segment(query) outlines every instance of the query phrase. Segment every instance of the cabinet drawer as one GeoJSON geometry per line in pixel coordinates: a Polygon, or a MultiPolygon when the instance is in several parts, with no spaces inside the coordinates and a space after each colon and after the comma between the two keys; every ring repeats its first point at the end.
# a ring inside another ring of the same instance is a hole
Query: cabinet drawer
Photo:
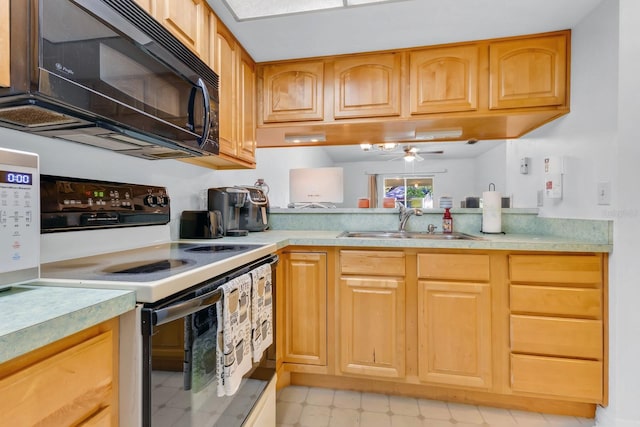
{"type": "Polygon", "coordinates": [[[570,288],[565,288],[546,286],[533,286],[511,285],[510,290],[510,308],[512,312],[581,317],[599,319],[602,317],[602,293],[600,289],[570,288]]]}
{"type": "Polygon", "coordinates": [[[397,251],[341,251],[340,256],[341,274],[348,274],[380,275],[384,276],[405,276],[405,256],[403,252],[397,251]]]}
{"type": "Polygon", "coordinates": [[[111,331],[107,331],[93,338],[72,347],[60,353],[38,362],[0,380],[0,412],[5,425],[19,426],[34,425],[76,425],[79,420],[85,420],[100,409],[109,405],[113,386],[113,340],[111,331]]]}
{"type": "Polygon", "coordinates": [[[567,397],[586,402],[602,403],[603,394],[603,363],[599,361],[593,361],[570,359],[564,359],[523,355],[511,355],[511,384],[513,391],[567,397]]]}
{"type": "Polygon", "coordinates": [[[488,255],[480,254],[419,254],[417,263],[418,265],[418,278],[435,279],[488,281],[490,277],[490,260],[488,255]]]}
{"type": "Polygon", "coordinates": [[[511,255],[509,259],[510,281],[515,282],[542,283],[589,284],[602,284],[602,259],[600,255],[511,255]]]}
{"type": "Polygon", "coordinates": [[[602,322],[595,320],[524,316],[511,315],[510,319],[511,327],[511,348],[513,352],[570,357],[575,357],[595,359],[601,359],[603,352],[602,322]]]}

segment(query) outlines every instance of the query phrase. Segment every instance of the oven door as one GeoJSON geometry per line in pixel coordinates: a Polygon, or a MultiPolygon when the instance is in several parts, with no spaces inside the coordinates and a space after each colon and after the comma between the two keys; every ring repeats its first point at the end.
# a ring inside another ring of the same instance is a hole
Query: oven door
{"type": "MultiPolygon", "coordinates": [[[[142,425],[146,427],[159,425],[168,426],[214,426],[225,427],[244,426],[275,377],[275,344],[273,344],[263,352],[260,362],[254,362],[249,371],[241,379],[239,388],[231,395],[220,396],[219,357],[216,350],[218,340],[221,336],[217,313],[222,293],[220,286],[234,278],[250,272],[264,264],[271,264],[271,327],[275,318],[275,295],[273,291],[275,282],[275,268],[278,258],[273,255],[249,265],[244,266],[222,277],[218,277],[191,289],[181,295],[175,296],[156,304],[146,304],[142,310],[143,374],[142,386],[143,390],[142,425]]],[[[275,331],[272,328],[273,343],[275,343],[275,331]]]]}

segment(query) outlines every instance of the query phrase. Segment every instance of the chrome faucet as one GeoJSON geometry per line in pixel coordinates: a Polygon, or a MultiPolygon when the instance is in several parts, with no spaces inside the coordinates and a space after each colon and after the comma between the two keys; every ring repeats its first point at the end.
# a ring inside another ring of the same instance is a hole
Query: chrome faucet
{"type": "Polygon", "coordinates": [[[422,210],[417,208],[406,209],[403,205],[400,205],[399,210],[399,219],[400,221],[398,231],[404,231],[407,222],[410,216],[414,215],[418,216],[422,216],[423,214],[422,210]]]}

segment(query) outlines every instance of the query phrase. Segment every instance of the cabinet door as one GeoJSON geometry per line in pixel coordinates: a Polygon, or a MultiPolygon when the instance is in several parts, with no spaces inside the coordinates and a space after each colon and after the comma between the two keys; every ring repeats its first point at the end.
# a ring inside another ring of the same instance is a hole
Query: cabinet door
{"type": "Polygon", "coordinates": [[[219,76],[219,130],[220,152],[230,156],[235,157],[237,153],[237,120],[236,116],[237,106],[236,99],[237,89],[237,76],[238,52],[236,42],[231,33],[218,21],[216,28],[217,32],[215,38],[215,56],[213,69],[219,76]]]}
{"type": "Polygon", "coordinates": [[[400,96],[402,56],[398,53],[368,55],[345,59],[339,59],[334,62],[334,118],[340,118],[391,116],[396,116],[400,114],[400,96]]]}
{"type": "Polygon", "coordinates": [[[239,117],[238,121],[239,127],[238,150],[238,157],[249,162],[255,162],[256,137],[255,132],[256,125],[255,84],[256,79],[255,64],[247,53],[241,50],[239,66],[239,82],[238,86],[239,92],[237,98],[240,104],[238,110],[239,117]]]}
{"type": "MultiPolygon", "coordinates": [[[[108,408],[117,401],[117,361],[113,360],[114,349],[117,344],[117,332],[106,331],[85,341],[38,361],[34,362],[38,352],[47,350],[36,350],[33,355],[26,355],[22,358],[29,363],[24,367],[0,379],[0,423],[4,426],[33,426],[37,425],[58,426],[74,426],[87,421],[95,417],[96,425],[110,425],[117,426],[117,411],[113,412],[107,410],[103,415],[99,413],[102,408],[108,408]]],[[[51,347],[60,346],[55,342],[51,347]]]]}
{"type": "Polygon", "coordinates": [[[491,323],[490,288],[489,284],[418,281],[418,341],[419,377],[421,381],[437,384],[444,384],[487,389],[491,386],[491,323]]]}
{"type": "Polygon", "coordinates": [[[263,119],[264,123],[273,122],[301,121],[312,120],[322,120],[324,116],[323,109],[324,98],[323,93],[324,63],[320,61],[302,62],[268,65],[263,68],[263,119]]]}
{"type": "Polygon", "coordinates": [[[0,87],[10,87],[10,29],[9,0],[0,0],[0,87]]]}
{"type": "Polygon", "coordinates": [[[323,253],[285,253],[283,257],[284,269],[284,294],[276,297],[284,299],[284,324],[285,334],[283,358],[283,362],[317,365],[326,365],[326,358],[327,290],[327,255],[323,253]]]}
{"type": "Polygon", "coordinates": [[[342,276],[340,283],[340,368],[343,373],[392,378],[403,378],[405,374],[405,281],[400,279],[377,277],[354,277],[342,276]]]}
{"type": "Polygon", "coordinates": [[[567,63],[568,33],[545,37],[496,42],[490,44],[490,108],[495,109],[550,106],[563,105],[567,103],[566,95],[567,91],[567,63]]]}
{"type": "Polygon", "coordinates": [[[156,7],[154,13],[156,19],[160,22],[185,45],[189,48],[206,62],[207,58],[209,38],[208,29],[208,9],[204,0],[156,0],[156,7]]]}
{"type": "Polygon", "coordinates": [[[420,114],[465,111],[477,110],[478,100],[478,67],[479,47],[475,45],[428,49],[410,52],[410,73],[411,114],[420,114]]]}

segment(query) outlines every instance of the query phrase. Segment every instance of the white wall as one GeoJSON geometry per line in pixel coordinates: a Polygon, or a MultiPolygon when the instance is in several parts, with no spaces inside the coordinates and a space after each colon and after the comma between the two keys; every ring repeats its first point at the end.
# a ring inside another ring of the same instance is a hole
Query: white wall
{"type": "Polygon", "coordinates": [[[119,154],[85,145],[37,136],[0,127],[0,147],[39,153],[41,173],[53,175],[141,184],[166,187],[171,200],[171,220],[169,226],[157,226],[45,234],[41,240],[41,261],[46,262],[146,245],[179,238],[179,214],[184,210],[206,209],[206,188],[238,184],[253,185],[258,178],[263,178],[270,186],[270,202],[276,206],[286,206],[288,202],[288,174],[290,168],[330,166],[332,162],[322,148],[274,149],[259,149],[256,155],[259,166],[256,170],[228,171],[217,171],[199,167],[175,160],[147,160],[119,154]]]}
{"type": "MultiPolygon", "coordinates": [[[[608,426],[623,427],[640,426],[640,406],[638,402],[640,394],[640,314],[638,310],[640,266],[637,259],[638,245],[640,241],[640,200],[636,196],[640,174],[638,164],[640,153],[637,132],[640,118],[640,3],[636,0],[619,0],[619,11],[618,112],[618,127],[614,197],[616,201],[609,213],[614,221],[614,249],[610,264],[610,371],[610,406],[598,413],[598,426],[608,426]]],[[[614,11],[618,1],[608,0],[607,4],[614,11]]]]}
{"type": "Polygon", "coordinates": [[[549,217],[580,218],[600,219],[609,217],[610,207],[597,205],[597,183],[601,181],[613,182],[614,177],[616,153],[617,103],[617,15],[611,1],[606,1],[572,30],[571,71],[571,113],[519,139],[507,141],[507,192],[515,195],[516,206],[536,207],[538,190],[544,189],[543,158],[549,156],[563,156],[565,161],[565,173],[563,177],[563,199],[559,201],[546,199],[539,215],[549,217]],[[521,157],[531,157],[531,174],[521,175],[519,171],[521,157]]]}
{"type": "Polygon", "coordinates": [[[598,409],[596,425],[604,427],[640,427],[640,364],[640,313],[637,308],[640,297],[640,266],[637,261],[637,250],[640,239],[640,199],[636,196],[639,179],[640,144],[637,137],[640,120],[640,3],[636,0],[604,0],[596,9],[573,29],[571,96],[571,113],[518,140],[507,143],[507,187],[527,204],[535,200],[537,190],[542,189],[542,160],[544,156],[565,156],[566,162],[564,199],[555,202],[546,199],[540,215],[548,217],[584,218],[613,220],[613,249],[609,263],[609,405],[598,409]],[[612,203],[608,206],[597,206],[596,189],[597,182],[610,182],[612,187],[612,203]],[[524,156],[533,157],[533,174],[519,175],[519,159],[524,156]]]}
{"type": "MultiPolygon", "coordinates": [[[[505,197],[512,197],[516,202],[518,198],[508,192],[506,184],[506,144],[502,142],[498,143],[496,141],[496,146],[476,158],[474,162],[475,168],[475,173],[473,187],[473,195],[482,196],[482,192],[487,191],[490,183],[495,184],[495,190],[501,193],[505,197]]],[[[530,206],[523,206],[517,206],[518,207],[533,207],[536,205],[530,206]]]]}
{"type": "Polygon", "coordinates": [[[223,171],[216,176],[219,185],[253,185],[258,178],[262,178],[269,186],[269,202],[271,207],[287,207],[289,200],[289,170],[297,168],[333,167],[333,162],[323,149],[318,147],[297,147],[295,148],[265,148],[256,150],[256,161],[257,165],[256,170],[223,171]]]}

